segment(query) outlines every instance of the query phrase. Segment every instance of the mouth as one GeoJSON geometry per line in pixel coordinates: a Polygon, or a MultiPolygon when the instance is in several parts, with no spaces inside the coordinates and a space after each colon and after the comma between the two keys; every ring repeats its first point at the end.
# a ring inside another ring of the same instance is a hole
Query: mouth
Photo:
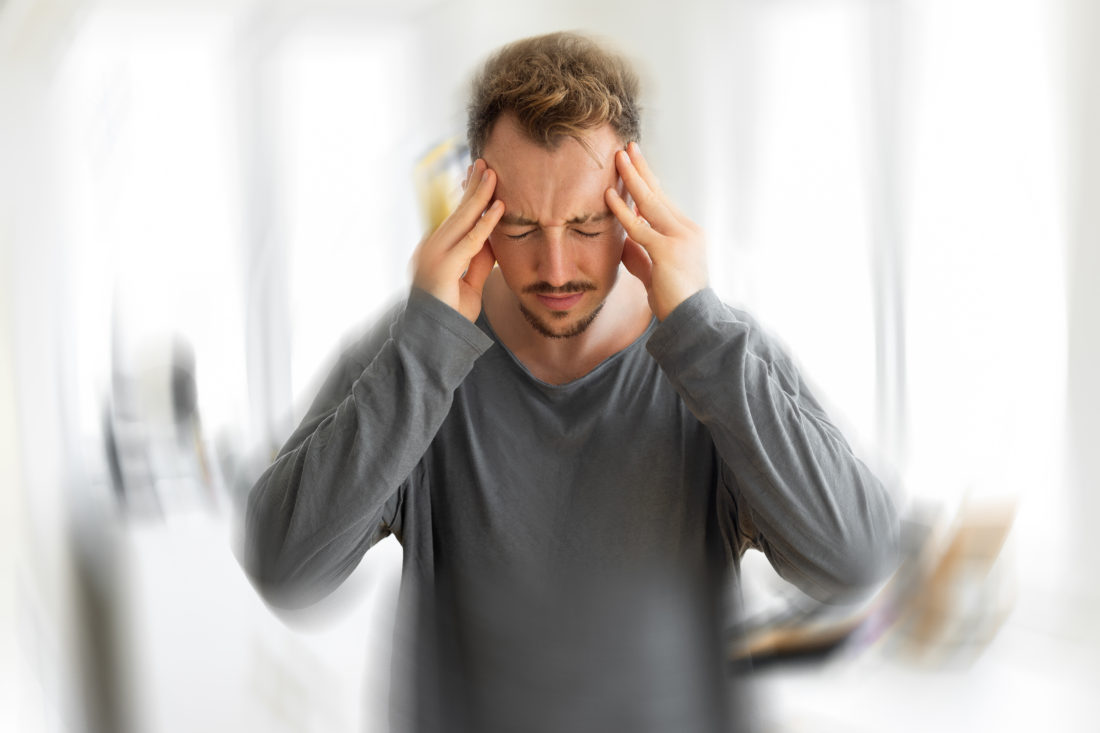
{"type": "Polygon", "coordinates": [[[578,292],[559,295],[545,294],[537,294],[536,296],[540,302],[546,307],[555,311],[564,311],[568,310],[577,304],[584,297],[584,292],[578,292]]]}

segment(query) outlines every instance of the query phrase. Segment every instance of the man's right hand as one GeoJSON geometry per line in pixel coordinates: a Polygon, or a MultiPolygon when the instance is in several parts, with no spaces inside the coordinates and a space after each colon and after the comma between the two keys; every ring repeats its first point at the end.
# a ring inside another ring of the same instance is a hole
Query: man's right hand
{"type": "Polygon", "coordinates": [[[480,313],[483,286],[496,260],[487,239],[504,213],[504,204],[498,200],[490,204],[496,182],[496,174],[479,158],[470,169],[463,196],[455,210],[437,229],[422,240],[412,257],[413,285],[427,292],[458,311],[471,322],[475,321],[480,313]]]}

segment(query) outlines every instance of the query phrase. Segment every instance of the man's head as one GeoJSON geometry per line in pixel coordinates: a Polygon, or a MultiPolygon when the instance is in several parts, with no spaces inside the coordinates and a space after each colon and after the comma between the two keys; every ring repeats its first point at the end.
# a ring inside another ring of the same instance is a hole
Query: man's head
{"type": "Polygon", "coordinates": [[[489,240],[502,273],[528,322],[542,335],[561,338],[583,333],[599,312],[616,281],[623,250],[623,230],[605,203],[604,191],[620,185],[613,154],[638,136],[637,80],[624,61],[579,35],[561,33],[518,41],[504,48],[491,58],[477,78],[468,122],[472,158],[483,158],[498,176],[495,196],[505,204],[506,212],[489,240]]]}
{"type": "Polygon", "coordinates": [[[472,159],[482,157],[485,145],[496,122],[507,113],[513,114],[520,129],[533,141],[548,149],[554,149],[566,138],[573,138],[587,148],[584,133],[609,124],[623,144],[639,140],[640,120],[637,77],[623,59],[580,34],[562,32],[519,40],[505,46],[489,58],[474,81],[468,113],[467,137],[472,159]]]}

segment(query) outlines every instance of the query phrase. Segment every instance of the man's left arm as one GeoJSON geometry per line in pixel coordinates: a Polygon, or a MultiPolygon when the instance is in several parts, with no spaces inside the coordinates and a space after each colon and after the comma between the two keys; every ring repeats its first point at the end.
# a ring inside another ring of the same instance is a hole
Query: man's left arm
{"type": "Polygon", "coordinates": [[[859,459],[813,397],[789,357],[748,315],[728,307],[707,287],[704,233],[664,196],[635,143],[615,159],[620,175],[636,204],[632,209],[613,188],[607,192],[607,203],[628,233],[622,261],[646,286],[652,311],[662,323],[646,345],[692,412],[709,430],[724,464],[725,503],[737,537],[729,537],[735,552],[742,538],[765,552],[779,573],[819,600],[839,600],[874,585],[893,569],[897,554],[898,524],[892,502],[879,481],[859,459]]]}
{"type": "Polygon", "coordinates": [[[791,360],[748,315],[724,305],[711,290],[705,288],[677,307],[652,335],[647,347],[694,415],[708,428],[723,463],[724,506],[731,514],[734,547],[743,538],[764,552],[780,574],[819,600],[841,600],[875,585],[892,570],[896,558],[898,525],[891,500],[879,481],[856,455],[808,389],[791,360]]]}

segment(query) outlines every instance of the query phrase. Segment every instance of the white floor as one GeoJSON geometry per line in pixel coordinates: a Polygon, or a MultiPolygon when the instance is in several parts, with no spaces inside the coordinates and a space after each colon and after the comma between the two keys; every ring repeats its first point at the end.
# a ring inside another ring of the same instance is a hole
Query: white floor
{"type": "MultiPolygon", "coordinates": [[[[389,540],[373,550],[350,581],[324,608],[289,624],[263,605],[231,554],[226,526],[203,515],[130,528],[124,538],[130,582],[118,609],[129,643],[120,652],[132,671],[129,690],[141,732],[178,733],[250,730],[340,733],[381,733],[385,728],[390,636],[400,563],[400,548],[389,540]]],[[[919,661],[898,653],[889,635],[857,653],[841,653],[821,665],[775,665],[758,673],[763,733],[926,733],[930,731],[1100,731],[1100,627],[1093,598],[1057,604],[1050,598],[1022,598],[988,646],[979,653],[919,661]],[[1063,609],[1057,620],[1051,607],[1063,609]]]]}
{"type": "Polygon", "coordinates": [[[841,657],[819,667],[778,667],[761,673],[759,681],[764,710],[764,733],[916,733],[962,731],[1057,731],[1061,733],[1100,732],[1100,655],[1095,626],[1065,635],[1036,631],[1013,614],[989,646],[975,658],[918,663],[904,659],[883,648],[869,650],[856,657],[841,657]]]}

